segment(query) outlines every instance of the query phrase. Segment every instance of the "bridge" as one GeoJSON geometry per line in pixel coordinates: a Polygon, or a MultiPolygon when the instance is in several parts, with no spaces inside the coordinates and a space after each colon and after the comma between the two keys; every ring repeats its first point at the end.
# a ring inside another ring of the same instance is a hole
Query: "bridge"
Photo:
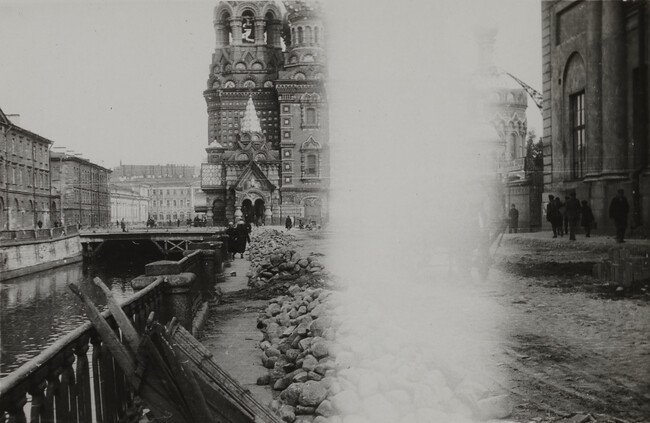
{"type": "Polygon", "coordinates": [[[164,257],[173,252],[182,253],[190,249],[190,245],[211,241],[218,241],[221,236],[225,234],[225,227],[189,227],[187,228],[136,229],[124,232],[101,229],[81,230],[79,234],[84,257],[96,257],[108,243],[126,243],[130,244],[151,243],[164,257]]]}

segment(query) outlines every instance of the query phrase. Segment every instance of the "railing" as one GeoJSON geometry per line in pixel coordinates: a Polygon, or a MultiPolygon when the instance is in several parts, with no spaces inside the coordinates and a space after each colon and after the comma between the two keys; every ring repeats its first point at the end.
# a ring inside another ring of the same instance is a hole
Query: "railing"
{"type": "Polygon", "coordinates": [[[65,227],[59,227],[44,229],[28,229],[22,230],[0,231],[0,243],[13,243],[23,241],[27,241],[44,240],[60,238],[66,236],[71,236],[79,233],[77,226],[73,225],[65,227]]]}
{"type": "MultiPolygon", "coordinates": [[[[3,422],[93,422],[114,423],[123,418],[132,405],[133,395],[122,372],[90,322],[88,322],[62,338],[39,355],[0,381],[0,415],[3,422]],[[26,406],[31,400],[31,406],[26,406]]],[[[150,311],[160,315],[163,305],[163,277],[158,277],[155,281],[123,303],[122,308],[132,320],[137,331],[142,334],[150,311]]],[[[119,329],[109,312],[103,312],[104,316],[120,338],[119,329]]]]}

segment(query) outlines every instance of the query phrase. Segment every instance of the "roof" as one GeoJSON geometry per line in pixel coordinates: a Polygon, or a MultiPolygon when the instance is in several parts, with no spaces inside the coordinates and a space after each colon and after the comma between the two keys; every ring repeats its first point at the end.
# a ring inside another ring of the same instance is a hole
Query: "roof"
{"type": "Polygon", "coordinates": [[[255,108],[251,95],[248,100],[245,112],[242,120],[240,132],[244,133],[247,132],[256,132],[261,133],[262,131],[260,121],[255,108]]]}

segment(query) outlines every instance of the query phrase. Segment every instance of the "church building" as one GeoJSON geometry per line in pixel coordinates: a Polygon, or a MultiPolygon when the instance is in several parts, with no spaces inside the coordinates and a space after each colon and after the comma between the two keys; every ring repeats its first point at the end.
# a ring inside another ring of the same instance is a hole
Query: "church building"
{"type": "Polygon", "coordinates": [[[205,192],[206,204],[195,211],[204,213],[216,226],[241,219],[251,223],[280,224],[288,216],[319,224],[328,220],[329,152],[328,109],[325,89],[326,59],[323,22],[318,5],[302,1],[220,1],[214,11],[216,46],[212,59],[206,89],[203,94],[207,104],[208,124],[207,162],[201,167],[201,189],[205,192]]]}

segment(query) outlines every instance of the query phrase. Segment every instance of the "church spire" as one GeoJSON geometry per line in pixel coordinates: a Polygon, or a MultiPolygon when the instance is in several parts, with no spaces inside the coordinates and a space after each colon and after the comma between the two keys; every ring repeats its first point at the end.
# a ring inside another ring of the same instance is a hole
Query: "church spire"
{"type": "Polygon", "coordinates": [[[260,122],[251,95],[248,100],[246,107],[241,126],[241,133],[251,133],[255,132],[262,133],[260,122]]]}

